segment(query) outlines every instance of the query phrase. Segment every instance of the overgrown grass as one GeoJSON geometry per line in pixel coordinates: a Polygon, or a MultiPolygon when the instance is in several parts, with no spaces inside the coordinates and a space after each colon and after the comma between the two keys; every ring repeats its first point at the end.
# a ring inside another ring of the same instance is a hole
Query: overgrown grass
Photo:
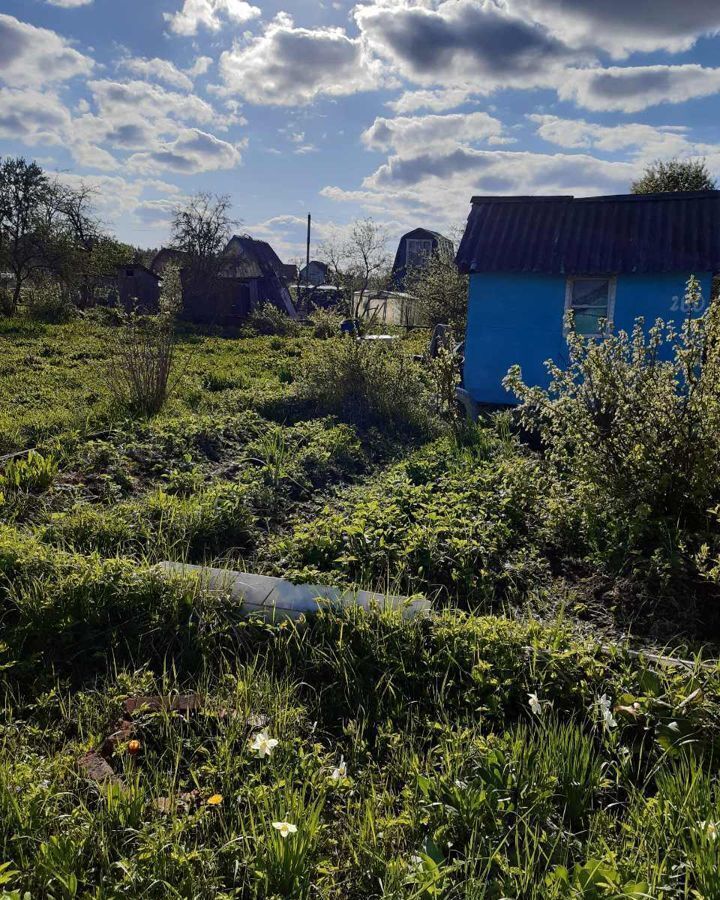
{"type": "MultiPolygon", "coordinates": [[[[425,425],[383,435],[382,421],[310,405],[301,388],[304,371],[324,372],[337,347],[352,355],[356,345],[307,336],[234,339],[185,333],[178,347],[184,378],[159,417],[130,421],[104,394],[105,330],[95,322],[48,327],[17,320],[0,324],[4,371],[0,376],[0,453],[29,449],[0,464],[0,891],[10,898],[138,897],[468,900],[515,898],[712,898],[720,896],[720,790],[718,777],[720,668],[716,665],[665,666],[602,649],[570,620],[588,600],[589,579],[604,610],[602,560],[589,554],[578,505],[543,459],[512,439],[506,421],[427,442],[425,425]],[[437,602],[432,615],[407,621],[390,612],[327,611],[296,624],[248,621],[230,595],[203,593],[194,579],[162,574],[153,564],[164,558],[227,562],[284,575],[428,594],[437,602]]],[[[616,607],[632,608],[636,589],[610,581],[616,607]]],[[[420,336],[402,347],[420,349],[420,336]]]]}
{"type": "MultiPolygon", "coordinates": [[[[107,380],[113,330],[92,320],[52,326],[19,319],[0,322],[0,379],[3,389],[0,393],[0,454],[34,447],[51,437],[70,431],[93,433],[125,419],[126,413],[112,397],[107,380]]],[[[176,370],[182,377],[163,415],[172,416],[252,408],[282,410],[282,400],[291,401],[294,391],[285,373],[299,369],[299,361],[318,351],[325,343],[314,339],[310,332],[292,340],[267,337],[235,339],[186,331],[180,334],[177,349],[176,370]]]]}
{"type": "Polygon", "coordinates": [[[718,671],[665,674],[606,655],[577,641],[568,629],[447,613],[432,620],[407,622],[388,614],[350,613],[341,617],[328,613],[295,628],[238,622],[223,663],[218,634],[213,628],[194,669],[122,670],[89,689],[69,691],[61,680],[28,697],[27,686],[12,689],[13,666],[7,669],[0,762],[0,854],[10,862],[8,889],[62,897],[101,891],[104,896],[393,897],[557,897],[716,896],[717,851],[713,830],[720,817],[714,750],[718,710],[712,697],[720,684],[718,671]],[[123,738],[104,751],[114,782],[97,784],[81,762],[121,726],[123,738]],[[124,697],[167,698],[161,703],[122,713],[124,697]],[[278,742],[266,756],[257,754],[258,734],[278,742]],[[616,726],[604,724],[601,699],[615,709],[616,726]],[[196,697],[191,713],[176,708],[188,691],[196,697]],[[529,708],[530,693],[541,700],[539,715],[529,708]]]}

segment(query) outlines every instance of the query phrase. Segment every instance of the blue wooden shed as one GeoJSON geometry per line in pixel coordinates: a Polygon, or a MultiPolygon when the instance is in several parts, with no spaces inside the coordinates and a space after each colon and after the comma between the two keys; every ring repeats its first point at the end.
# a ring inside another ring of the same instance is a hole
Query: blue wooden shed
{"type": "Polygon", "coordinates": [[[511,365],[520,364],[527,384],[546,386],[549,380],[544,363],[548,358],[562,364],[566,359],[565,312],[573,310],[576,330],[586,336],[600,336],[601,320],[607,321],[609,328],[630,330],[640,315],[650,324],[657,318],[681,319],[686,282],[692,274],[699,280],[706,303],[711,297],[714,276],[720,273],[720,191],[693,192],[577,198],[571,196],[507,197],[475,197],[456,261],[460,270],[470,276],[468,315],[465,351],[464,387],[474,402],[482,404],[512,404],[516,399],[505,391],[501,383],[511,365]]]}

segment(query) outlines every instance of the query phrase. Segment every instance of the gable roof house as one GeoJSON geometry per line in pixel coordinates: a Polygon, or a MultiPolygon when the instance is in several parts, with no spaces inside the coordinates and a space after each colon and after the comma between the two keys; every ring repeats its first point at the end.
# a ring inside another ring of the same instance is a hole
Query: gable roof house
{"type": "Polygon", "coordinates": [[[270,303],[286,312],[290,317],[295,317],[296,312],[288,286],[285,267],[273,249],[267,242],[254,239],[247,236],[233,236],[224,250],[223,277],[240,279],[249,282],[251,306],[266,303],[270,303]]]}
{"type": "Polygon", "coordinates": [[[226,326],[240,324],[254,308],[264,303],[271,303],[294,318],[296,313],[287,284],[285,267],[268,243],[245,236],[233,236],[224,249],[216,276],[209,279],[200,277],[193,272],[188,255],[172,249],[162,249],[153,261],[152,269],[160,275],[171,261],[180,265],[183,288],[183,316],[191,322],[226,326]]]}
{"type": "Polygon", "coordinates": [[[150,269],[158,275],[162,277],[166,268],[172,263],[181,269],[189,265],[190,261],[190,254],[186,252],[172,248],[161,248],[150,263],[150,269]]]}
{"type": "Polygon", "coordinates": [[[302,287],[308,284],[311,286],[319,286],[327,284],[329,267],[326,263],[316,260],[312,260],[309,264],[302,267],[299,273],[299,282],[302,287]]]}
{"type": "Polygon", "coordinates": [[[705,303],[711,299],[714,276],[720,275],[720,191],[575,198],[571,196],[529,197],[475,197],[457,257],[458,268],[470,276],[464,375],[464,387],[474,403],[509,404],[514,400],[500,384],[512,365],[520,364],[526,384],[548,386],[549,380],[544,361],[566,362],[565,312],[573,311],[575,330],[589,337],[600,337],[604,328],[630,331],[640,315],[649,324],[658,318],[679,320],[683,314],[682,303],[688,278],[694,275],[700,283],[705,303]]]}
{"type": "Polygon", "coordinates": [[[422,269],[434,254],[447,254],[450,258],[454,252],[454,245],[450,240],[439,233],[422,228],[417,228],[401,237],[392,270],[393,276],[393,284],[397,290],[404,291],[406,287],[406,280],[409,272],[422,269]]]}

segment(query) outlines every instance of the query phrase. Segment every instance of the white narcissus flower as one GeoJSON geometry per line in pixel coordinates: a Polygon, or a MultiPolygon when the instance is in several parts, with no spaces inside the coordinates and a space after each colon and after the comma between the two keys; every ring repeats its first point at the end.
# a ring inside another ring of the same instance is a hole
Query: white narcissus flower
{"type": "Polygon", "coordinates": [[[718,827],[718,823],[709,821],[700,822],[700,829],[710,840],[715,841],[717,840],[719,831],[718,827]]]}
{"type": "Polygon", "coordinates": [[[528,693],[529,705],[531,710],[534,715],[539,716],[542,714],[542,706],[541,702],[538,697],[537,693],[528,693]]]}
{"type": "Polygon", "coordinates": [[[251,744],[251,748],[256,754],[258,758],[269,757],[275,748],[279,744],[278,739],[270,738],[266,732],[262,731],[256,735],[251,744]]]}
{"type": "Polygon", "coordinates": [[[347,766],[344,760],[344,757],[341,757],[340,763],[333,771],[331,775],[332,780],[338,781],[343,779],[347,777],[347,766]]]}
{"type": "Polygon", "coordinates": [[[610,729],[617,726],[617,722],[613,716],[611,711],[608,709],[603,712],[603,720],[606,727],[610,729]]]}
{"type": "Polygon", "coordinates": [[[616,727],[617,723],[612,713],[612,702],[605,693],[596,702],[605,726],[609,729],[616,727]]]}
{"type": "Polygon", "coordinates": [[[279,831],[281,838],[286,839],[289,835],[297,833],[297,827],[295,824],[285,821],[272,822],[273,828],[279,831]]]}

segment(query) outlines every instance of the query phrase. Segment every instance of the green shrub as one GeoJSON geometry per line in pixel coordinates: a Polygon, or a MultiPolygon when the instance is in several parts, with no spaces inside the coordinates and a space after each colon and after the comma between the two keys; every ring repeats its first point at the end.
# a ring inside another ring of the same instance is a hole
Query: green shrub
{"type": "Polygon", "coordinates": [[[603,341],[585,340],[570,330],[568,337],[569,363],[565,369],[550,363],[551,384],[547,390],[524,385],[519,367],[512,369],[505,383],[520,399],[519,417],[523,427],[540,435],[546,457],[569,500],[566,510],[573,505],[579,530],[591,552],[614,572],[642,573],[663,580],[677,576],[698,576],[693,554],[714,534],[714,525],[707,511],[720,503],[720,307],[714,302],[703,316],[696,315],[700,299],[697,281],[688,284],[688,316],[678,328],[658,320],[647,332],[639,319],[632,333],[609,334],[603,341]]]}
{"type": "Polygon", "coordinates": [[[299,378],[298,393],[320,415],[333,415],[344,421],[364,429],[376,427],[386,432],[426,432],[431,429],[432,419],[430,394],[420,368],[400,346],[385,346],[380,342],[356,340],[348,336],[327,343],[306,365],[299,378]]]}
{"type": "Polygon", "coordinates": [[[34,283],[26,290],[23,296],[28,316],[35,321],[54,324],[69,322],[78,314],[76,309],[56,280],[47,279],[40,282],[34,283]]]}
{"type": "Polygon", "coordinates": [[[309,317],[309,322],[311,323],[314,337],[325,340],[339,335],[342,317],[333,310],[329,309],[316,308],[309,317]]]}
{"type": "Polygon", "coordinates": [[[253,310],[247,320],[248,325],[257,335],[296,336],[300,330],[299,324],[286,313],[272,303],[266,302],[253,310]]]}
{"type": "Polygon", "coordinates": [[[169,266],[164,274],[158,311],[157,315],[142,315],[135,309],[121,311],[121,325],[113,336],[111,363],[109,371],[109,387],[119,403],[125,405],[132,413],[146,417],[154,416],[162,409],[173,386],[171,379],[175,355],[176,338],[175,331],[175,319],[182,306],[182,288],[179,269],[169,266]]]}

